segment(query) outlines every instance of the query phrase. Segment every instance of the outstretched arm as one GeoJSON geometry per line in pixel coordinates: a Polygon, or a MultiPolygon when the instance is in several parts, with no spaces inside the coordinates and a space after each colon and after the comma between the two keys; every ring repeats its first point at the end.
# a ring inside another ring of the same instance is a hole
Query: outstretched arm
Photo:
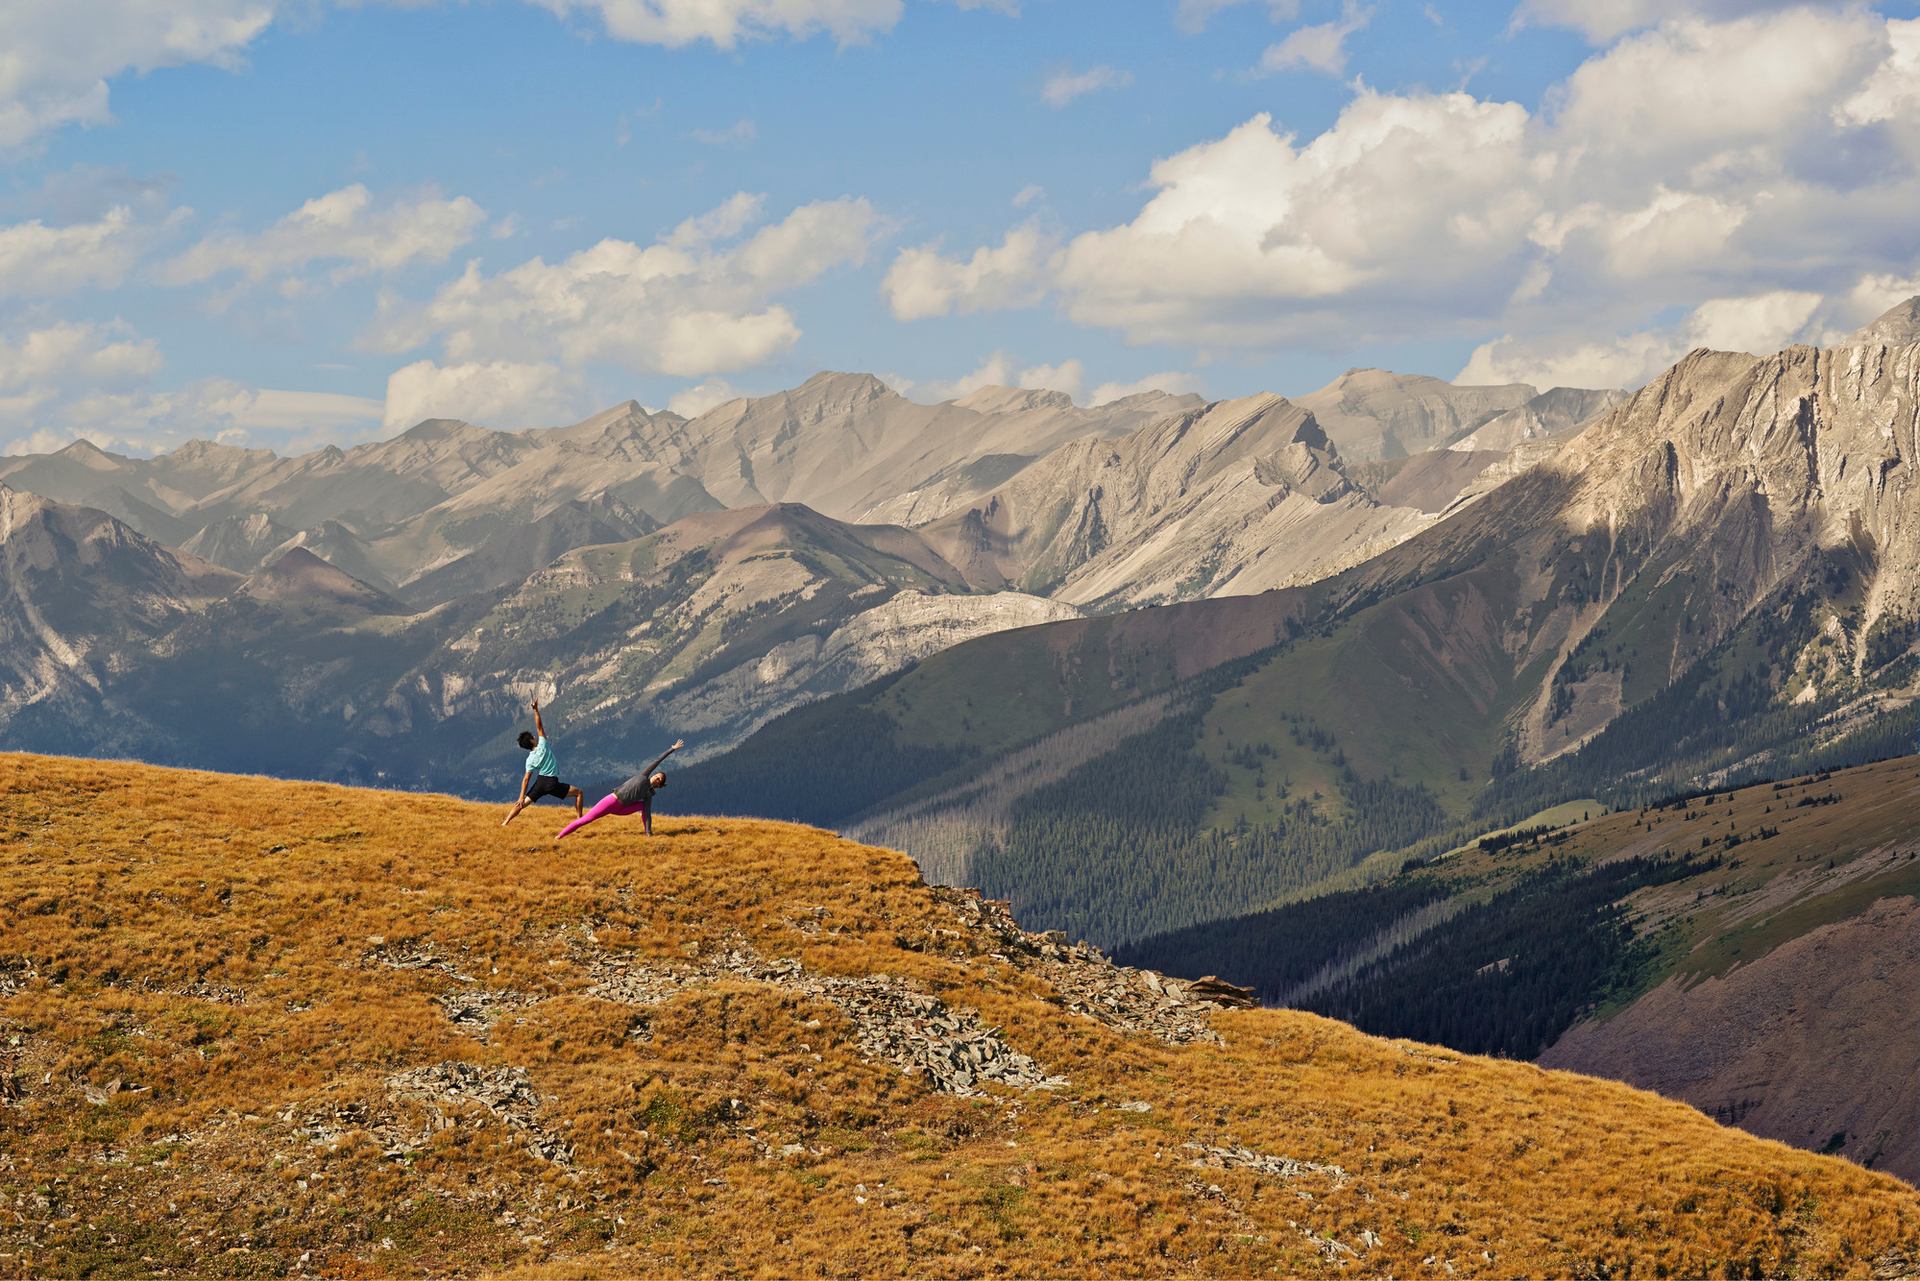
{"type": "Polygon", "coordinates": [[[650,776],[674,752],[684,746],[683,740],[678,740],[664,752],[641,773],[646,776],[650,776]]]}
{"type": "Polygon", "coordinates": [[[534,699],[531,704],[535,720],[535,731],[538,738],[546,738],[540,707],[538,700],[534,699]]]}

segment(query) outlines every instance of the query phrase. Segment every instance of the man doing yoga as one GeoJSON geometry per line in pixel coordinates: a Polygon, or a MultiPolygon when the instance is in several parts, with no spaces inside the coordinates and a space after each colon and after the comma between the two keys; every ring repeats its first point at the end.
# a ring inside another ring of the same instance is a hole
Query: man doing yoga
{"type": "Polygon", "coordinates": [[[531,704],[535,720],[535,732],[522,731],[517,738],[518,745],[528,753],[519,796],[514,806],[502,823],[503,827],[510,823],[523,809],[544,797],[549,796],[572,801],[577,817],[582,813],[584,796],[580,788],[563,782],[558,776],[557,762],[546,737],[537,698],[531,704]]]}
{"type": "Polygon", "coordinates": [[[658,770],[666,758],[683,746],[683,741],[677,741],[648,766],[628,779],[584,814],[566,825],[556,836],[556,841],[608,814],[628,815],[639,813],[642,817],[646,834],[651,837],[651,803],[656,793],[666,785],[666,775],[658,770]]]}

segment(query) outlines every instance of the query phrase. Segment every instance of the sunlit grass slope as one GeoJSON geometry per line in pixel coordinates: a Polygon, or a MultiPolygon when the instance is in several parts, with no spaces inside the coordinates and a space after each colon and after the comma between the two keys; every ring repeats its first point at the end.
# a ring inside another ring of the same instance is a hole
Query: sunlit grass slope
{"type": "Polygon", "coordinates": [[[1293,1011],[1220,1011],[1209,1016],[1223,1043],[1172,1044],[1070,1011],[1052,981],[923,885],[907,858],[791,825],[667,818],[649,842],[634,821],[610,819],[555,848],[561,810],[544,806],[502,832],[502,806],[67,759],[2,756],[0,786],[0,1272],[15,1275],[526,1273],[560,1275],[1866,1275],[1899,1272],[1920,1254],[1920,1196],[1896,1180],[1719,1127],[1691,1109],[1619,1085],[1376,1038],[1293,1011]],[[1059,1085],[944,1094],[875,1053],[836,992],[913,991],[980,1020],[1059,1085]],[[452,1101],[432,1096],[432,1080],[507,1082],[452,1101]],[[745,956],[756,977],[729,976],[714,958],[745,956]]]}

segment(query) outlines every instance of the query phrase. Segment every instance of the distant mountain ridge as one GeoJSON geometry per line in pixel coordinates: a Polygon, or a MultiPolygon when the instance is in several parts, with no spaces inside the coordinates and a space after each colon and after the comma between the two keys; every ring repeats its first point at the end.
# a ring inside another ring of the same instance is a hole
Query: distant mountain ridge
{"type": "MultiPolygon", "coordinates": [[[[709,806],[729,795],[777,795],[817,823],[853,823],[866,839],[925,850],[938,875],[1009,898],[1038,921],[1112,941],[1217,915],[1228,903],[1304,889],[1372,851],[1412,843],[1457,823],[1522,815],[1570,796],[1609,796],[1762,770],[1815,744],[1841,749],[1889,716],[1920,720],[1920,347],[1873,343],[1822,350],[1801,346],[1768,356],[1697,351],[1536,462],[1371,559],[1320,582],[1246,598],[1240,647],[1219,644],[1220,600],[1171,605],[1158,629],[1069,623],[972,642],[927,660],[889,684],[789,714],[692,779],[709,806]],[[902,763],[878,790],[835,782],[866,754],[902,763]],[[1071,764],[1065,775],[1009,765],[1041,741],[1071,764]],[[838,749],[840,725],[859,725],[859,748],[838,749]],[[990,804],[966,780],[998,778],[990,804]]],[[[1381,492],[1424,461],[1417,456],[1376,480],[1381,492]]]]}
{"type": "MultiPolygon", "coordinates": [[[[500,766],[466,738],[537,692],[594,728],[609,768],[631,744],[663,732],[694,734],[709,755],[796,703],[876,680],[967,638],[1110,610],[1316,581],[1408,536],[1484,488],[1508,455],[1454,454],[1402,497],[1357,480],[1310,414],[1276,395],[1205,405],[1198,397],[1146,392],[1085,409],[1060,392],[988,386],[941,405],[917,405],[868,375],[822,373],[789,392],[730,402],[691,420],[624,402],[569,427],[504,432],[432,418],[381,442],[290,457],[201,441],[149,460],[115,456],[83,442],[53,454],[0,460],[0,473],[66,504],[109,514],[135,543],[172,544],[237,576],[174,610],[144,647],[124,646],[103,658],[96,706],[70,708],[71,741],[219,765],[180,708],[180,690],[251,708],[255,748],[280,769],[473,788],[500,766]],[[751,529],[779,529],[779,546],[744,555],[730,530],[743,511],[751,529]],[[317,717],[327,729],[286,735],[275,727],[317,717]],[[390,746],[420,732],[431,744],[411,755],[390,746]],[[544,653],[510,639],[540,635],[544,653]]],[[[0,721],[35,736],[54,732],[53,706],[0,701],[0,721]]]]}

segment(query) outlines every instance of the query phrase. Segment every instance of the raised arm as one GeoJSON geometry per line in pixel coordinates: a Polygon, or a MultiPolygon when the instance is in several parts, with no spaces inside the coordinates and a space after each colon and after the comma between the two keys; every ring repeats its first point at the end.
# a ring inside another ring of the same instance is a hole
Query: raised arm
{"type": "Polygon", "coordinates": [[[533,699],[531,704],[534,715],[536,736],[543,739],[546,737],[538,699],[533,699]]]}
{"type": "Polygon", "coordinates": [[[684,745],[683,740],[678,740],[664,752],[642,772],[643,776],[651,776],[668,757],[684,745]]]}

